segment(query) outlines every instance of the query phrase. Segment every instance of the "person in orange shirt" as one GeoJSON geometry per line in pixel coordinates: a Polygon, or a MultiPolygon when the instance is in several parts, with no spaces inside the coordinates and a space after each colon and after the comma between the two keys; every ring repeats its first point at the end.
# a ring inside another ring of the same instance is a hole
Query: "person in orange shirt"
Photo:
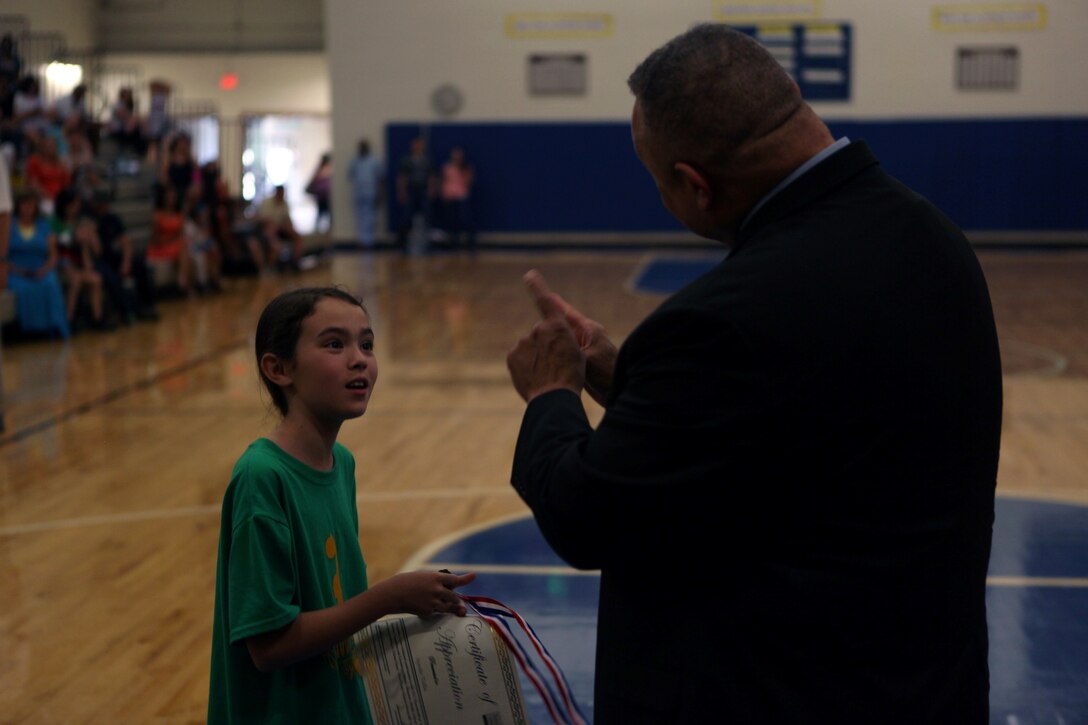
{"type": "Polygon", "coordinates": [[[168,185],[165,190],[160,204],[153,214],[152,235],[145,254],[147,262],[168,261],[176,263],[177,271],[177,287],[185,295],[195,294],[191,261],[184,233],[185,217],[177,191],[168,185]]]}
{"type": "Polygon", "coordinates": [[[464,243],[472,250],[475,246],[475,237],[470,204],[470,194],[474,179],[474,169],[467,160],[463,148],[456,146],[451,149],[449,160],[441,167],[440,192],[444,217],[445,230],[449,236],[449,243],[456,247],[464,243]]]}
{"type": "Polygon", "coordinates": [[[56,139],[50,136],[42,136],[35,151],[28,157],[26,164],[26,175],[28,183],[40,194],[43,214],[53,214],[53,203],[58,193],[71,183],[71,172],[59,154],[56,139]]]}

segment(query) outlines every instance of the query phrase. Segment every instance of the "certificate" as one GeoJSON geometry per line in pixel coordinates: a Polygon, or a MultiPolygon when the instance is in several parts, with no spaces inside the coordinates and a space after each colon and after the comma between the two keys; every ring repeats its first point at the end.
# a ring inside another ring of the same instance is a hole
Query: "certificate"
{"type": "Polygon", "coordinates": [[[353,635],[363,662],[365,687],[375,725],[455,725],[459,723],[473,723],[477,725],[529,725],[518,672],[505,643],[484,619],[474,616],[441,615],[428,618],[408,617],[387,618],[374,623],[353,635]]]}

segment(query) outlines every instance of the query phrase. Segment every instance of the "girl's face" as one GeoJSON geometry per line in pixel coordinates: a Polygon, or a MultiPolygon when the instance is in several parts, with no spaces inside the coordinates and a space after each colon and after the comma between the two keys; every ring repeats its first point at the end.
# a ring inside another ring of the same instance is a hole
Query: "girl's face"
{"type": "Polygon", "coordinates": [[[315,306],[314,312],[303,321],[293,361],[287,366],[295,396],[288,395],[290,414],[298,412],[331,423],[337,423],[364,415],[376,382],[378,368],[374,350],[374,335],[367,315],[360,307],[336,298],[322,298],[315,306]]]}

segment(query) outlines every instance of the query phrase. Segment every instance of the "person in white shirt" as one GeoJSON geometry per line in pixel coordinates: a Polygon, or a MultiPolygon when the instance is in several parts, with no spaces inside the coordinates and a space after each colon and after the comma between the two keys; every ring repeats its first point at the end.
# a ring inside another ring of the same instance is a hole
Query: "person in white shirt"
{"type": "Polygon", "coordinates": [[[251,243],[250,250],[258,269],[271,268],[282,265],[296,270],[303,251],[303,239],[294,227],[286,199],[284,185],[276,186],[274,195],[263,200],[258,207],[256,217],[258,226],[255,244],[251,243]]]}

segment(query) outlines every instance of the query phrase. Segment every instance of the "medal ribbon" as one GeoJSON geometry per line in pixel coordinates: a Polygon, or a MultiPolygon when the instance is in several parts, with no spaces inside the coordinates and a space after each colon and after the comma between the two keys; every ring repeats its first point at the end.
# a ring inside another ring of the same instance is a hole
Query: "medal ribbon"
{"type": "Polygon", "coordinates": [[[585,719],[571,694],[569,686],[559,666],[529,624],[513,609],[495,599],[481,596],[459,595],[479,616],[489,622],[511,651],[527,677],[538,691],[554,721],[558,725],[586,725],[585,719]],[[558,693],[558,697],[533,661],[531,653],[527,651],[508,621],[515,621],[532,645],[539,659],[543,661],[558,693]]]}

